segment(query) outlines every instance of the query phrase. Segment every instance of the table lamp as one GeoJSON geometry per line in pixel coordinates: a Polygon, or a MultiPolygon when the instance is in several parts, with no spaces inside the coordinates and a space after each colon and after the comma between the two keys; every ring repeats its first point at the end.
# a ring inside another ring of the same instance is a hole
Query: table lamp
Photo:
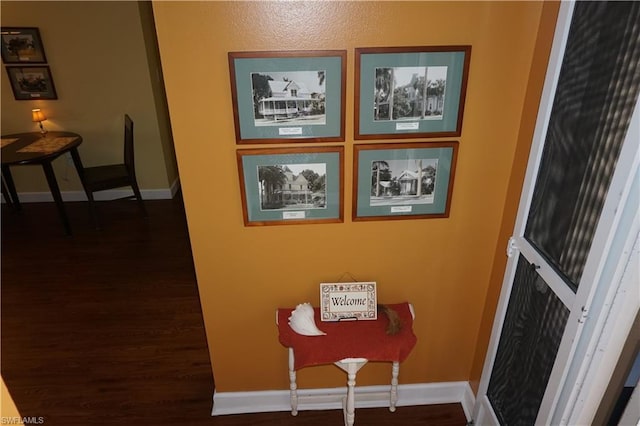
{"type": "Polygon", "coordinates": [[[45,136],[47,132],[42,123],[42,121],[46,120],[46,117],[43,112],[39,109],[32,109],[32,121],[38,123],[41,130],[40,130],[42,135],[45,136]]]}

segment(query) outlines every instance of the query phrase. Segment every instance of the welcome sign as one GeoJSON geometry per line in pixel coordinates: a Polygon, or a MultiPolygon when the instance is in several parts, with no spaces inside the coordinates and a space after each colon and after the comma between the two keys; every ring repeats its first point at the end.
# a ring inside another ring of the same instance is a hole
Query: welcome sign
{"type": "Polygon", "coordinates": [[[377,303],[376,282],[352,282],[348,283],[320,283],[320,298],[321,320],[326,321],[355,320],[373,320],[377,319],[377,303]]]}

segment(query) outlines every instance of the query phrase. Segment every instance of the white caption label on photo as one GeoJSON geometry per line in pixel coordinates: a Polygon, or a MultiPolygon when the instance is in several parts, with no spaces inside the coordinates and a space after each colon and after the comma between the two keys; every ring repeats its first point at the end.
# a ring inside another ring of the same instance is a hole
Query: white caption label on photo
{"type": "Polygon", "coordinates": [[[396,123],[396,130],[418,130],[419,128],[419,123],[417,122],[412,122],[410,123],[396,123]]]}
{"type": "Polygon", "coordinates": [[[279,135],[287,136],[294,135],[302,135],[302,128],[300,127],[288,127],[284,128],[279,128],[279,135]]]}
{"type": "Polygon", "coordinates": [[[291,211],[289,212],[283,212],[283,219],[304,219],[305,217],[305,212],[303,211],[291,211]]]}
{"type": "Polygon", "coordinates": [[[412,211],[412,206],[393,206],[395,207],[391,207],[391,213],[408,213],[412,211]]]}

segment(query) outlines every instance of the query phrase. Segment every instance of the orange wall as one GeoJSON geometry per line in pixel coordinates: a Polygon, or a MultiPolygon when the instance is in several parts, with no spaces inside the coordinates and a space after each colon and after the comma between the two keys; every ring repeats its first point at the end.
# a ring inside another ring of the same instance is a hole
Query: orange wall
{"type": "MultiPolygon", "coordinates": [[[[0,376],[0,419],[9,418],[13,420],[18,417],[22,420],[22,417],[17,408],[14,401],[10,394],[2,376],[0,376]]],[[[23,424],[21,423],[14,423],[17,424],[23,424]]]]}
{"type": "MultiPolygon", "coordinates": [[[[218,392],[288,388],[286,350],[278,343],[274,309],[307,301],[318,305],[318,283],[336,281],[346,272],[361,281],[378,281],[380,303],[390,303],[407,300],[415,305],[417,316],[414,328],[419,342],[401,369],[400,383],[469,380],[488,288],[490,283],[508,190],[543,3],[533,2],[158,2],[153,5],[177,156],[209,346],[218,392]],[[345,223],[339,224],[250,227],[243,226],[227,55],[231,50],[347,49],[346,135],[345,148],[345,223]],[[442,45],[472,44],[470,73],[450,217],[445,219],[351,222],[352,176],[354,51],[355,47],[442,45]]],[[[342,387],[345,375],[332,366],[302,370],[298,376],[300,387],[342,387]]],[[[387,383],[390,372],[389,365],[370,365],[358,373],[359,385],[387,383]]]]}

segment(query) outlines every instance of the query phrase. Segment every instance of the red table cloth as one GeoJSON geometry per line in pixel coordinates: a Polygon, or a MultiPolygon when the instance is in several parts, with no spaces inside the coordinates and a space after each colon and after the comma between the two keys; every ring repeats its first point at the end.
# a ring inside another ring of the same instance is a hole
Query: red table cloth
{"type": "Polygon", "coordinates": [[[405,360],[415,345],[417,340],[412,328],[413,319],[409,307],[409,302],[385,305],[397,312],[402,324],[402,328],[400,332],[394,335],[386,335],[386,328],[389,322],[387,316],[383,311],[379,311],[377,320],[367,320],[332,322],[321,322],[319,308],[314,308],[316,326],[328,335],[318,336],[303,336],[292,330],[287,322],[293,308],[279,308],[277,312],[278,318],[279,341],[283,346],[294,349],[295,361],[294,366],[296,370],[308,366],[330,364],[346,358],[365,358],[370,361],[376,361],[401,362],[405,360]]]}

